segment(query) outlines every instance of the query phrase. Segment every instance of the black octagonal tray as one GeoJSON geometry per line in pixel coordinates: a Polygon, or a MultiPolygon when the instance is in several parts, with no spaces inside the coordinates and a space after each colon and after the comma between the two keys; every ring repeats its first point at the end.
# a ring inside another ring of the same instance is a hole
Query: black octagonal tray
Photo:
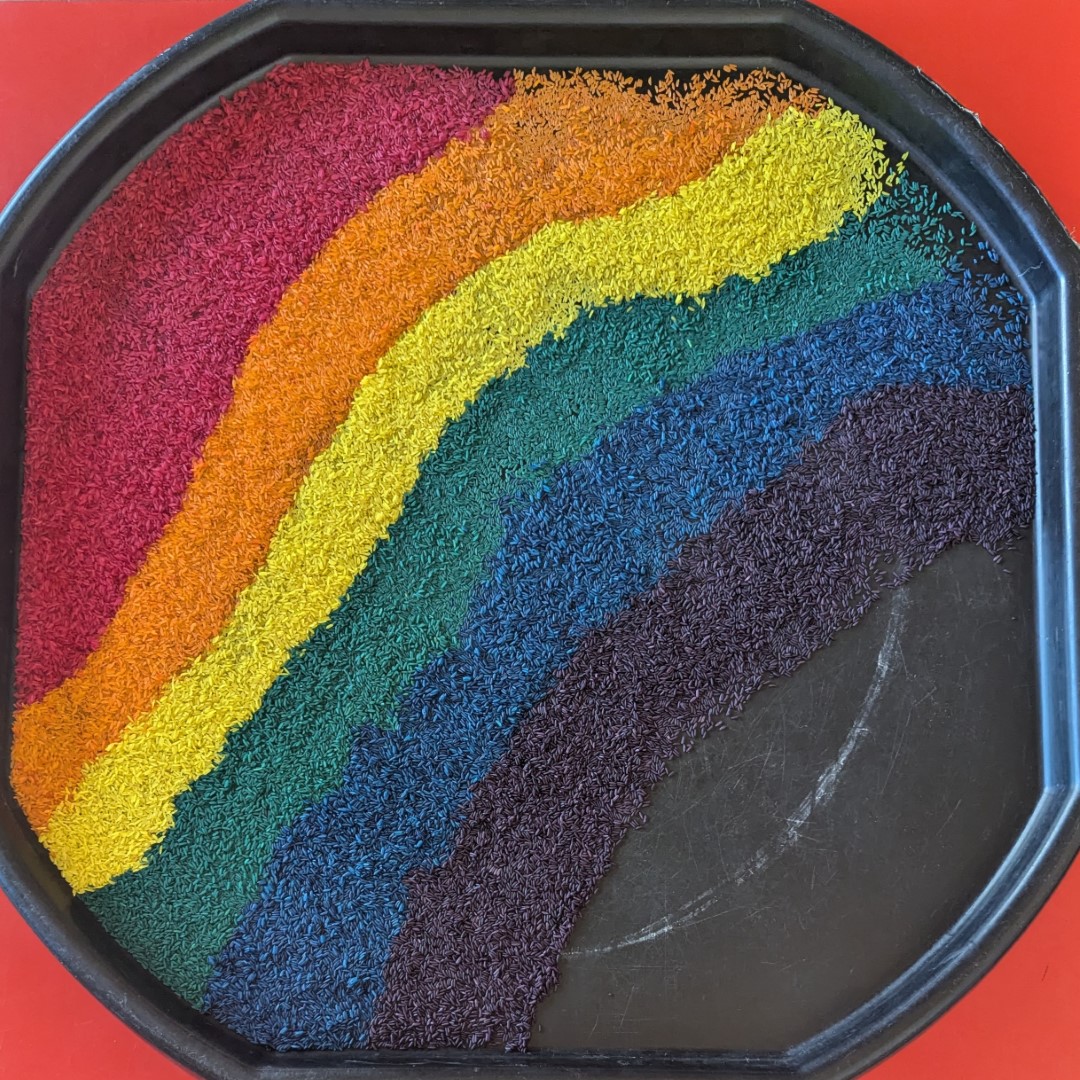
{"type": "Polygon", "coordinates": [[[1029,922],[1080,846],[1075,462],[1080,261],[1076,247],[1031,182],[979,122],[907,63],[841,21],[796,0],[700,3],[549,3],[492,6],[333,0],[256,0],[178,45],[120,87],[61,143],[19,192],[0,221],[0,645],[0,690],[7,708],[0,746],[0,881],[22,913],[76,977],[143,1036],[205,1076],[267,1080],[402,1075],[422,1067],[449,1078],[510,1067],[533,1076],[705,1072],[729,1078],[767,1076],[852,1077],[925,1026],[979,978],[1029,922]],[[765,65],[823,90],[911,155],[912,166],[976,222],[1030,302],[1037,434],[1038,505],[1032,534],[1005,558],[1006,575],[980,550],[959,547],[876,604],[864,621],[782,683],[755,696],[742,720],[680,760],[655,796],[648,829],[631,834],[561,958],[562,982],[540,1008],[529,1053],[455,1052],[272,1053],[246,1043],[187,1006],[130,960],[73,897],[31,832],[7,785],[21,472],[23,377],[28,300],[73,230],[131,168],[182,122],[286,59],[360,58],[504,69],[598,67],[642,74],[765,65]]]}

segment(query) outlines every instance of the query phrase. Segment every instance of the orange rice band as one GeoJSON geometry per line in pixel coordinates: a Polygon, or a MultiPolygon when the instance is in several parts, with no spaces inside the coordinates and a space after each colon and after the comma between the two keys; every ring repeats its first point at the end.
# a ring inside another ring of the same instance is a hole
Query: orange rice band
{"type": "Polygon", "coordinates": [[[705,177],[686,184],[673,195],[647,198],[615,215],[548,224],[523,246],[476,270],[450,295],[429,308],[359,385],[347,416],[325,451],[317,457],[271,542],[265,564],[241,595],[225,627],[208,649],[167,686],[162,696],[86,769],[75,790],[56,808],[41,838],[76,892],[100,887],[125,870],[137,869],[173,822],[176,796],[216,765],[229,732],[248,721],[296,648],[331,614],[393,522],[447,423],[456,419],[487,383],[521,367],[530,348],[565,331],[584,310],[641,296],[696,297],[735,275],[758,281],[785,255],[833,233],[848,213],[863,214],[881,193],[888,167],[875,136],[851,114],[830,106],[813,118],[793,109],[761,127],[705,177]]]}
{"type": "Polygon", "coordinates": [[[550,220],[576,220],[615,211],[652,193],[667,194],[708,171],[726,150],[793,103],[812,113],[822,101],[781,77],[755,72],[727,82],[700,76],[684,88],[667,79],[647,93],[622,76],[518,74],[516,95],[492,112],[486,130],[454,143],[419,173],[396,179],[340,231],[286,293],[275,316],[256,333],[237,376],[233,401],[206,443],[180,510],[127,586],[123,604],[85,666],[46,697],[18,711],[14,727],[12,783],[32,826],[39,832],[86,767],[155,702],[165,685],[211,644],[264,560],[276,525],[290,506],[310,464],[347,414],[352,393],[393,341],[468,274],[521,243],[550,220]]]}

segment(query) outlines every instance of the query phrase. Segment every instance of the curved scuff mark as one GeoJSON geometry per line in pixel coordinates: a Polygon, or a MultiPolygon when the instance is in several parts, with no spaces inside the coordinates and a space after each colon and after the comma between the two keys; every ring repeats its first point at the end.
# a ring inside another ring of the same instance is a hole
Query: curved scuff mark
{"type": "Polygon", "coordinates": [[[741,885],[792,848],[800,840],[800,831],[808,822],[814,810],[828,803],[834,795],[844,768],[869,731],[869,719],[899,654],[900,636],[904,627],[909,599],[905,591],[899,590],[894,595],[895,599],[871,681],[848,734],[834,759],[820,774],[814,786],[786,821],[785,827],[724,880],[685,903],[679,908],[615,942],[590,948],[566,950],[567,957],[604,955],[651,941],[680,928],[693,925],[719,902],[721,889],[730,884],[741,885]]]}

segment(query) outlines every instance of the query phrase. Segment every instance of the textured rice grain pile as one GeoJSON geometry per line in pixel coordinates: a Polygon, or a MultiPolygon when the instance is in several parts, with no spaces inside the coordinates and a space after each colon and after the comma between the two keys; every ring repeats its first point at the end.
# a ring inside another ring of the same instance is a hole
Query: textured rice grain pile
{"type": "Polygon", "coordinates": [[[757,687],[790,671],[947,546],[972,541],[997,552],[1031,521],[1033,448],[1025,305],[970,222],[914,178],[858,118],[776,73],[727,71],[646,85],[613,73],[495,73],[309,64],[279,68],[168,138],[86,222],[40,287],[31,313],[18,680],[11,781],[28,818],[69,883],[118,941],[174,991],[253,1041],[277,1048],[526,1046],[535,1004],[555,985],[559,950],[669,761],[740,709],[757,687]]]}

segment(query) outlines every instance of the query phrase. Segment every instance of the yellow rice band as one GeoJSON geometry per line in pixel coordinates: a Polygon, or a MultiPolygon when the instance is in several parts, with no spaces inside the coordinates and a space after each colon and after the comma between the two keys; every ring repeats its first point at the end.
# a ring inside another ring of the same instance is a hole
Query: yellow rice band
{"type": "Polygon", "coordinates": [[[398,515],[425,456],[434,449],[446,424],[458,417],[486,383],[515,369],[547,334],[562,334],[582,309],[642,296],[695,295],[714,288],[733,274],[757,280],[784,256],[831,234],[849,211],[862,215],[880,193],[888,165],[873,134],[852,115],[832,105],[813,118],[792,108],[749,137],[706,176],[663,198],[649,198],[612,216],[547,226],[520,248],[490,263],[462,282],[454,293],[429,308],[360,385],[347,418],[311,469],[274,536],[265,565],[241,595],[228,623],[205,653],[169,683],[154,706],[126,728],[121,738],[88,765],[75,791],[56,809],[41,839],[76,892],[99,888],[126,870],[138,868],[172,823],[175,797],[216,764],[228,733],[252,715],[291,654],[328,617],[398,515]]]}

